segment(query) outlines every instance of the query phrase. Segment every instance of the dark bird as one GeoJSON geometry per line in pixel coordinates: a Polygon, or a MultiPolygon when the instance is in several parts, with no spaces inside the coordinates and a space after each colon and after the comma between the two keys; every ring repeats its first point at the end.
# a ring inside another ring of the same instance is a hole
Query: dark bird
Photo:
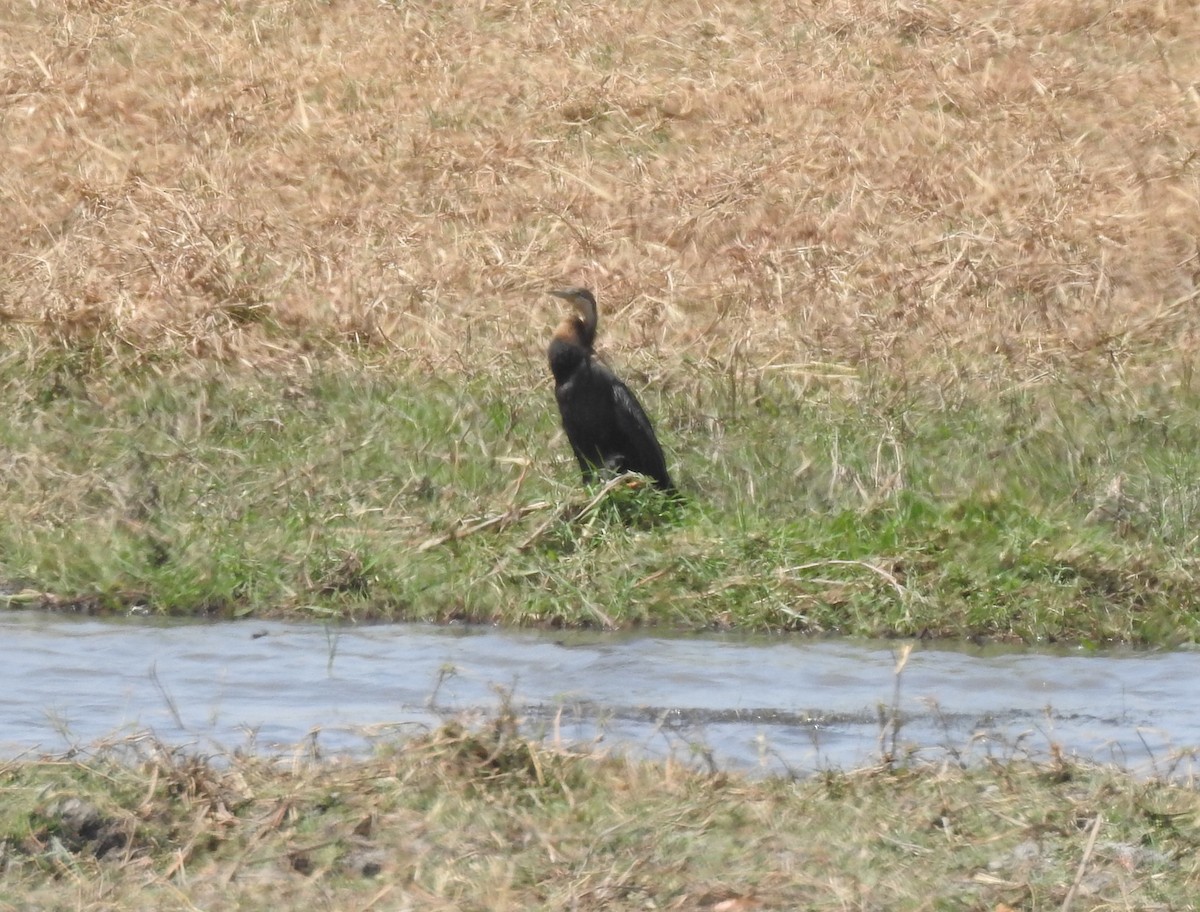
{"type": "Polygon", "coordinates": [[[581,469],[585,483],[591,483],[601,471],[614,473],[635,472],[648,476],[660,490],[673,493],[675,489],[667,470],[663,453],[647,415],[634,395],[614,373],[596,358],[593,348],[598,322],[597,302],[589,290],[581,286],[549,291],[572,304],[578,312],[564,319],[555,330],[548,351],[549,364],[555,380],[555,393],[565,431],[581,469]]]}

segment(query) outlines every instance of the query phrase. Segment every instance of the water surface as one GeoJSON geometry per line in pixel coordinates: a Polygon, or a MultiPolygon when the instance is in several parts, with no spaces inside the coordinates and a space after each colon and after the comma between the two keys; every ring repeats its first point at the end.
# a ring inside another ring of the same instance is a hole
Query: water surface
{"type": "Polygon", "coordinates": [[[273,622],[182,623],[147,620],[101,620],[24,612],[0,613],[0,755],[60,751],[110,737],[148,730],[166,742],[214,752],[243,748],[274,752],[304,744],[324,752],[363,751],[377,738],[429,728],[451,717],[488,717],[506,700],[518,709],[530,732],[572,744],[580,741],[652,756],[673,755],[699,764],[800,772],[867,765],[892,748],[929,757],[1048,755],[1051,750],[1150,772],[1190,772],[1190,751],[1200,745],[1200,651],[1096,653],[917,646],[897,678],[897,647],[873,642],[709,635],[659,636],[519,631],[401,625],[356,628],[273,622]]]}

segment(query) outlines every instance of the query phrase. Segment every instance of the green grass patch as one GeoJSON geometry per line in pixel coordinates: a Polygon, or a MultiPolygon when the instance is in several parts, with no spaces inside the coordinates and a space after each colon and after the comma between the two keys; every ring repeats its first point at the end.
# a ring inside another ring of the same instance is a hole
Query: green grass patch
{"type": "Polygon", "coordinates": [[[0,575],[10,604],[191,615],[279,614],[350,619],[480,620],[517,624],[712,627],[883,635],[1166,643],[1197,639],[1195,529],[1200,471],[1200,396],[1186,389],[1061,382],[1013,390],[912,388],[864,374],[814,381],[811,375],[762,374],[737,378],[686,366],[657,386],[638,382],[687,499],[679,506],[650,490],[584,491],[557,422],[550,384],[538,365],[501,364],[494,372],[445,377],[407,367],[345,360],[265,373],[167,359],[116,369],[82,352],[23,352],[0,360],[0,380],[8,407],[1,421],[0,575]]]}

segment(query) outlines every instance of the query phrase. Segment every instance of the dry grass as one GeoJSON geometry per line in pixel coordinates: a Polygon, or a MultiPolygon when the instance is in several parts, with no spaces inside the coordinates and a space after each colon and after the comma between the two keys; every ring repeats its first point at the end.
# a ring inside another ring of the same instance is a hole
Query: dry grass
{"type": "Polygon", "coordinates": [[[830,774],[804,782],[764,781],[550,750],[522,740],[501,719],[494,728],[473,734],[452,725],[376,759],[319,764],[234,757],[211,763],[142,739],[86,759],[10,763],[1,768],[0,908],[127,910],[326,908],[346,909],[627,910],[665,909],[710,912],[861,909],[1084,910],[1189,908],[1200,883],[1195,854],[1198,806],[1196,791],[1060,761],[1046,768],[1015,762],[965,768],[932,766],[830,774]]]}
{"type": "Polygon", "coordinates": [[[274,610],[311,604],[344,615],[579,623],[585,591],[605,621],[899,633],[964,632],[1168,642],[1195,637],[1196,394],[1192,388],[1200,227],[1200,10],[1184,2],[830,3],[410,2],[160,4],[67,1],[7,4],[0,18],[0,380],[11,420],[0,423],[0,512],[24,519],[0,538],[0,583],[68,605],[148,603],[165,612],[274,610]],[[594,285],[606,310],[603,344],[654,415],[676,477],[700,507],[677,527],[599,534],[527,512],[579,483],[553,413],[542,347],[560,309],[542,290],[563,280],[594,285]],[[479,522],[492,533],[416,553],[479,522]],[[818,566],[851,580],[833,587],[807,581],[818,566]]]}
{"type": "Polygon", "coordinates": [[[479,350],[535,360],[555,307],[538,292],[563,278],[596,286],[609,310],[609,346],[645,348],[653,359],[767,365],[869,359],[895,371],[922,372],[998,354],[1025,374],[1068,359],[1175,350],[1186,363],[1200,334],[1196,300],[1200,227],[1200,12],[1185,0],[1035,0],[998,4],[839,0],[826,3],[556,2],[280,2],[186,5],[71,1],[9,4],[0,12],[0,249],[0,320],[50,339],[103,338],[257,363],[296,351],[292,337],[340,337],[445,369],[476,369],[479,350]]]}

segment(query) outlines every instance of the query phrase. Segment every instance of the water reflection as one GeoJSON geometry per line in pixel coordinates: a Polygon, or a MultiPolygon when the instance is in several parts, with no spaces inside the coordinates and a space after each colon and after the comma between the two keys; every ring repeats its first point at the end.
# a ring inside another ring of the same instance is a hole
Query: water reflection
{"type": "Polygon", "coordinates": [[[655,756],[672,755],[718,766],[807,772],[868,764],[890,749],[930,756],[1046,754],[1054,747],[1068,754],[1160,773],[1200,743],[1200,705],[1191,682],[1200,677],[1200,652],[1084,653],[917,646],[896,687],[896,647],[869,642],[706,636],[599,635],[416,626],[341,628],[271,622],[194,623],[98,620],[15,612],[0,614],[0,755],[56,751],[124,732],[150,730],[165,741],[215,751],[246,747],[275,751],[313,738],[325,752],[365,750],[375,737],[435,725],[458,714],[491,715],[505,699],[518,708],[531,732],[568,742],[593,742],[655,756]],[[899,732],[887,727],[899,706],[899,732]]]}

